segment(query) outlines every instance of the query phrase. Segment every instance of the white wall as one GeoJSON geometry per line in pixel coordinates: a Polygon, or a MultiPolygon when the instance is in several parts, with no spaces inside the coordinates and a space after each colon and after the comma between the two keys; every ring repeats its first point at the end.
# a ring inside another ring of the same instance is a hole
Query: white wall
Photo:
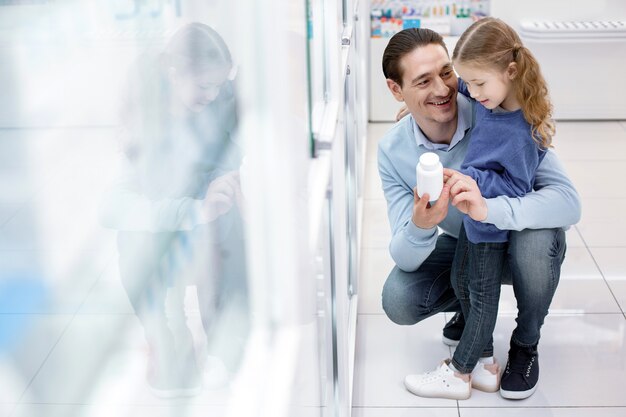
{"type": "Polygon", "coordinates": [[[500,18],[516,28],[518,28],[519,21],[524,19],[537,20],[546,20],[550,19],[557,20],[618,20],[626,18],[626,2],[622,0],[529,0],[520,1],[512,0],[491,0],[491,14],[496,17],[500,18]]]}
{"type": "MultiPolygon", "coordinates": [[[[554,107],[554,116],[556,120],[587,119],[626,119],[626,104],[622,98],[626,93],[626,87],[622,81],[624,68],[626,64],[626,37],[620,37],[585,39],[541,39],[525,38],[523,31],[519,32],[525,44],[537,58],[547,82],[554,107]]],[[[504,20],[519,31],[521,20],[552,20],[557,21],[580,20],[626,20],[626,2],[618,0],[583,1],[579,0],[528,0],[524,1],[492,0],[492,14],[504,20]]]]}

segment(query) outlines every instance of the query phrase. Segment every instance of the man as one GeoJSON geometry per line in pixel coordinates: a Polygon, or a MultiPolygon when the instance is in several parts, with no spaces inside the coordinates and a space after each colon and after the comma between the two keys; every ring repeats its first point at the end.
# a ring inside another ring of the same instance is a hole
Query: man
{"type": "Polygon", "coordinates": [[[458,82],[441,35],[426,29],[407,29],[392,37],[383,55],[383,69],[390,91],[398,101],[404,102],[410,115],[399,121],[379,142],[378,161],[392,232],[390,252],[396,264],[384,285],[382,297],[383,307],[389,318],[397,324],[411,325],[442,311],[458,312],[443,329],[443,342],[454,347],[460,338],[465,324],[450,281],[450,272],[463,213],[470,213],[472,217],[494,225],[503,230],[511,230],[507,263],[503,271],[502,282],[512,283],[518,306],[517,326],[511,337],[508,362],[502,378],[500,392],[503,397],[513,399],[527,398],[535,391],[539,377],[538,346],[540,331],[559,280],[561,266],[565,253],[565,236],[563,228],[576,223],[580,217],[580,204],[578,195],[553,152],[549,151],[537,170],[534,191],[523,197],[483,199],[474,180],[457,172],[465,156],[473,128],[475,103],[458,93],[458,82]],[[438,202],[429,203],[426,198],[419,198],[416,190],[415,165],[423,152],[436,152],[441,160],[447,180],[438,202]]]}

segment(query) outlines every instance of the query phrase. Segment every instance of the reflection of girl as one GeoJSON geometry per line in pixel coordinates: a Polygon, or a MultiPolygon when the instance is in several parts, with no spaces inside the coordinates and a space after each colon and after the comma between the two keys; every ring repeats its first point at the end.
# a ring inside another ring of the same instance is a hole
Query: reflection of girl
{"type": "Polygon", "coordinates": [[[184,27],[173,36],[163,53],[153,56],[143,55],[131,73],[121,114],[122,174],[114,187],[106,193],[101,209],[101,218],[104,225],[119,230],[118,237],[120,276],[134,309],[144,328],[151,354],[148,382],[157,393],[165,396],[190,395],[198,392],[199,382],[191,333],[183,321],[180,334],[173,336],[173,322],[168,326],[165,310],[168,287],[181,313],[184,284],[196,284],[203,323],[208,336],[225,294],[245,294],[244,286],[245,270],[241,226],[236,206],[240,195],[238,173],[241,155],[232,137],[236,124],[235,96],[229,75],[234,71],[228,47],[219,35],[207,25],[193,23],[184,27]]]}

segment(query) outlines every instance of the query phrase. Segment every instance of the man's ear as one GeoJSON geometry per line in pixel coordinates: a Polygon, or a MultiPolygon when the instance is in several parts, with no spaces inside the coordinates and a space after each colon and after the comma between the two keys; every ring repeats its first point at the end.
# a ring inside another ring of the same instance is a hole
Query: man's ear
{"type": "Polygon", "coordinates": [[[518,74],[517,64],[515,62],[511,62],[508,66],[506,71],[509,78],[511,80],[515,79],[518,74]]]}
{"type": "Polygon", "coordinates": [[[396,100],[400,102],[404,102],[403,96],[402,94],[401,87],[398,83],[393,80],[389,79],[385,79],[388,87],[390,91],[393,95],[396,100]]]}

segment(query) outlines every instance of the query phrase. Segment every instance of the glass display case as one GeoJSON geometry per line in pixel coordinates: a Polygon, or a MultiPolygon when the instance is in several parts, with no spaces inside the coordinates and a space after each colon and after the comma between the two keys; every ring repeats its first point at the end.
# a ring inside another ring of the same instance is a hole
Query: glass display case
{"type": "Polygon", "coordinates": [[[33,411],[45,416],[139,416],[154,407],[174,416],[350,416],[356,318],[365,91],[361,91],[366,50],[355,17],[364,13],[364,4],[353,0],[280,0],[269,6],[253,0],[118,0],[112,1],[45,0],[0,2],[0,145],[2,197],[0,207],[0,386],[7,387],[0,413],[18,417],[33,411]]]}

